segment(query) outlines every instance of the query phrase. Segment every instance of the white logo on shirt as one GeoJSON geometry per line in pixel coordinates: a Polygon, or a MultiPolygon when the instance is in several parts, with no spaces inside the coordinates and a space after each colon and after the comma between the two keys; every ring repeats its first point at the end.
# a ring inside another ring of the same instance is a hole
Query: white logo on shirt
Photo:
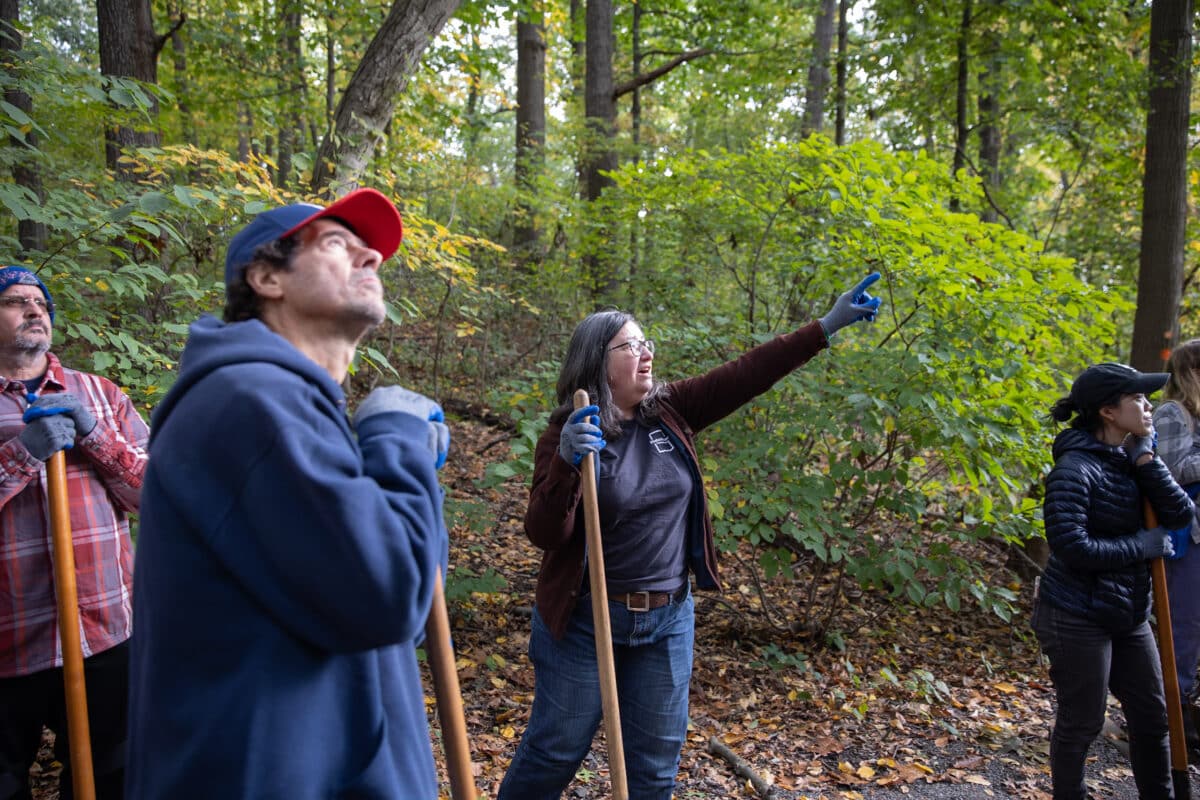
{"type": "Polygon", "coordinates": [[[673,452],[675,448],[672,442],[665,432],[661,429],[655,429],[649,432],[649,440],[659,454],[663,454],[673,452]]]}

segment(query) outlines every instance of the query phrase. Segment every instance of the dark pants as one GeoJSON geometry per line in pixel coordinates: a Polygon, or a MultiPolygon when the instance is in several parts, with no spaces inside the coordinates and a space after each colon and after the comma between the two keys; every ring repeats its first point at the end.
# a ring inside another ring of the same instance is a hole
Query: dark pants
{"type": "Polygon", "coordinates": [[[1108,690],[1119,700],[1128,725],[1131,766],[1141,800],[1171,800],[1173,796],[1165,700],[1160,662],[1154,638],[1147,622],[1127,632],[1115,633],[1039,600],[1034,610],[1033,628],[1050,664],[1050,675],[1056,691],[1057,713],[1049,747],[1054,800],[1085,800],[1084,767],[1089,747],[1102,730],[1108,690]]]}
{"type": "MultiPolygon", "coordinates": [[[[63,800],[73,799],[70,752],[62,669],[52,669],[20,677],[0,679],[0,800],[30,800],[29,769],[36,760],[44,725],[56,733],[55,758],[63,764],[59,797],[63,800]]],[[[85,660],[84,666],[93,767],[97,800],[121,800],[123,791],[126,739],[126,712],[128,677],[128,641],[85,660]]]]}
{"type": "Polygon", "coordinates": [[[1165,561],[1177,678],[1181,696],[1184,725],[1189,747],[1193,749],[1200,747],[1200,735],[1190,710],[1191,698],[1196,687],[1196,671],[1200,656],[1200,591],[1195,590],[1200,583],[1200,546],[1193,542],[1182,558],[1165,561]]]}

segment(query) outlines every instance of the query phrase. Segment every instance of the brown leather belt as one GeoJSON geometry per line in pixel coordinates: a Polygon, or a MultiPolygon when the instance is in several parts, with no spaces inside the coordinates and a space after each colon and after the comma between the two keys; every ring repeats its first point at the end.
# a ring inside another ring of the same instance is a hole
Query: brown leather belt
{"type": "Polygon", "coordinates": [[[672,602],[677,602],[686,596],[687,584],[674,592],[652,592],[642,591],[608,595],[608,601],[624,604],[629,611],[643,612],[662,607],[672,602]]]}

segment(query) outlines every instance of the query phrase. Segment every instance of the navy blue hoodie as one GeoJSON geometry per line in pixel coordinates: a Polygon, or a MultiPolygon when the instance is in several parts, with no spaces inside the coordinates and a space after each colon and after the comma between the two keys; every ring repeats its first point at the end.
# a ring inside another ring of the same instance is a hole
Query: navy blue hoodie
{"type": "Polygon", "coordinates": [[[135,572],[127,781],[128,800],[366,798],[437,798],[436,777],[415,650],[429,613],[435,576],[446,562],[448,541],[442,516],[442,497],[423,419],[396,412],[377,414],[350,428],[343,392],[327,372],[257,320],[226,324],[207,316],[192,325],[178,380],[153,415],[149,465],[143,490],[135,572]]]}

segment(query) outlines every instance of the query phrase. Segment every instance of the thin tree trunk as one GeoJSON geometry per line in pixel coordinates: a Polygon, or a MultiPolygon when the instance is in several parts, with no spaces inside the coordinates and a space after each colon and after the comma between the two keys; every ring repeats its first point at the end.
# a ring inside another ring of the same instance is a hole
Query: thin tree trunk
{"type": "MultiPolygon", "coordinates": [[[[603,173],[617,169],[618,160],[615,145],[615,123],[616,115],[612,64],[614,49],[612,4],[610,0],[588,0],[586,10],[585,113],[588,133],[585,148],[585,197],[590,202],[595,202],[613,181],[603,173]]],[[[603,233],[596,240],[600,243],[590,248],[585,260],[598,306],[615,298],[618,283],[603,233]]]]}
{"type": "Polygon", "coordinates": [[[517,29],[517,96],[515,181],[519,192],[514,227],[514,245],[520,259],[525,262],[538,251],[540,232],[537,225],[535,198],[545,159],[545,62],[546,50],[541,0],[533,0],[527,9],[518,12],[517,29]]]}
{"type": "Polygon", "coordinates": [[[334,22],[338,17],[335,12],[335,6],[331,3],[327,3],[325,12],[326,54],[325,85],[325,112],[323,129],[327,130],[333,124],[335,109],[336,72],[337,62],[337,41],[334,28],[334,22]]]}
{"type": "MultiPolygon", "coordinates": [[[[972,17],[972,0],[963,0],[963,5],[957,41],[957,59],[955,118],[955,137],[952,174],[957,176],[966,166],[967,141],[969,136],[968,118],[970,62],[969,40],[972,17]]],[[[950,209],[956,212],[960,210],[960,201],[956,195],[950,202],[950,209]]]]}
{"type": "Polygon", "coordinates": [[[829,58],[832,46],[836,6],[837,0],[821,0],[815,20],[811,55],[807,75],[806,96],[801,135],[805,136],[823,130],[825,101],[831,81],[829,66],[829,58]]]}
{"type": "MultiPolygon", "coordinates": [[[[188,67],[187,55],[188,45],[181,26],[175,26],[170,35],[173,54],[173,66],[177,87],[176,91],[177,105],[181,121],[181,134],[185,142],[195,147],[199,147],[194,116],[191,105],[192,88],[188,67]]],[[[172,0],[168,4],[169,17],[182,21],[185,17],[186,13],[180,0],[172,0]]]]}
{"type": "Polygon", "coordinates": [[[1131,357],[1131,364],[1141,370],[1160,371],[1179,330],[1178,316],[1183,275],[1186,222],[1188,214],[1187,170],[1189,107],[1191,83],[1193,0],[1153,0],[1151,11],[1149,66],[1149,104],[1146,129],[1146,160],[1143,184],[1142,236],[1139,264],[1138,289],[1131,357]]]}
{"type": "Polygon", "coordinates": [[[481,51],[478,27],[469,26],[470,52],[467,59],[466,76],[468,83],[468,94],[464,112],[466,124],[465,152],[468,162],[475,158],[481,128],[480,117],[480,72],[478,67],[483,57],[481,51]]]}
{"type": "MultiPolygon", "coordinates": [[[[637,2],[633,5],[632,36],[631,48],[633,76],[637,77],[641,74],[643,58],[641,42],[641,26],[644,9],[643,3],[637,2]]],[[[632,91],[631,106],[631,131],[633,147],[633,160],[635,164],[640,162],[640,137],[642,118],[641,95],[641,84],[632,91]]],[[[635,223],[630,230],[630,254],[628,272],[630,285],[635,285],[638,277],[639,265],[639,227],[635,223]]]]}
{"type": "MultiPolygon", "coordinates": [[[[986,204],[980,216],[984,222],[997,222],[998,216],[994,203],[996,192],[1002,181],[1000,169],[1001,138],[1000,129],[1000,94],[1003,68],[1000,56],[1000,34],[994,28],[984,33],[983,69],[980,78],[980,95],[978,100],[979,120],[979,169],[983,187],[991,201],[986,204]]],[[[998,0],[989,0],[994,6],[998,0]]]]}
{"type": "Polygon", "coordinates": [[[847,105],[848,47],[848,12],[852,0],[840,0],[838,16],[838,39],[836,75],[836,108],[835,143],[839,146],[844,146],[847,105]]]}
{"type": "MultiPolygon", "coordinates": [[[[0,0],[0,59],[6,72],[16,77],[15,86],[21,86],[20,67],[14,56],[23,48],[23,41],[17,26],[19,19],[19,0],[0,0]]],[[[34,161],[23,157],[27,149],[36,150],[40,143],[36,130],[30,129],[22,141],[10,135],[9,141],[17,155],[11,171],[14,182],[27,190],[42,204],[45,200],[45,193],[40,173],[34,161]]],[[[18,239],[22,255],[37,251],[46,251],[47,232],[44,224],[31,219],[18,219],[18,239]]],[[[32,101],[29,95],[18,88],[9,88],[4,95],[4,100],[29,116],[32,111],[32,101]]]]}
{"type": "Polygon", "coordinates": [[[313,189],[328,196],[337,196],[357,186],[394,111],[396,100],[426,48],[457,8],[461,0],[394,0],[387,17],[367,48],[339,103],[333,126],[324,139],[314,166],[313,189]]]}
{"type": "Polygon", "coordinates": [[[293,170],[293,157],[302,140],[303,130],[300,110],[304,92],[303,57],[301,36],[303,21],[300,0],[286,0],[279,6],[279,23],[281,39],[278,85],[280,93],[280,110],[283,123],[278,128],[278,151],[276,159],[277,169],[273,179],[276,186],[283,187],[289,186],[293,170]]]}

